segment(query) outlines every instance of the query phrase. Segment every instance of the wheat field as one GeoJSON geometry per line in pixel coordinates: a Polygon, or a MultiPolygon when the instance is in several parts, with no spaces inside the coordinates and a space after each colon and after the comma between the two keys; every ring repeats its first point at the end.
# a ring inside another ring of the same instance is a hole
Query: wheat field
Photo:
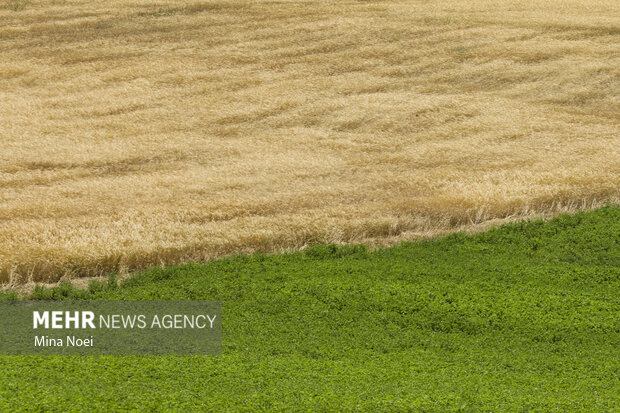
{"type": "Polygon", "coordinates": [[[5,283],[46,282],[218,257],[226,254],[292,250],[317,242],[388,242],[434,235],[489,222],[585,209],[620,201],[620,2],[613,0],[296,1],[166,1],[0,0],[0,281],[5,283]]]}

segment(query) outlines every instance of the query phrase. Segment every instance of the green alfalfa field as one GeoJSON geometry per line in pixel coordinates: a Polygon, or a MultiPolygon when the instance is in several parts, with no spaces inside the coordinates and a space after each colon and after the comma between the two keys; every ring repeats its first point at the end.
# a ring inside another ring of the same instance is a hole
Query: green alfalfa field
{"type": "Polygon", "coordinates": [[[594,211],[560,216],[552,220],[512,223],[473,235],[458,233],[439,239],[405,243],[373,251],[363,246],[317,245],[292,254],[236,256],[202,264],[191,264],[146,270],[119,283],[112,277],[104,282],[92,282],[86,291],[64,283],[50,290],[40,286],[27,297],[6,291],[2,299],[100,299],[104,300],[193,299],[222,300],[224,311],[223,355],[217,356],[0,356],[0,411],[59,411],[168,410],[260,411],[620,411],[620,207],[608,206],[594,211]]]}

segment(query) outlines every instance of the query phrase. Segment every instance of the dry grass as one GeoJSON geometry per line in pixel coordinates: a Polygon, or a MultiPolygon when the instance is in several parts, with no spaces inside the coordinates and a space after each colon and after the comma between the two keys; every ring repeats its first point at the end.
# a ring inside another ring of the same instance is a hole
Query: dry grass
{"type": "Polygon", "coordinates": [[[551,213],[620,202],[620,4],[617,0],[439,1],[255,1],[154,2],[148,1],[0,0],[0,280],[12,282],[43,281],[215,257],[233,252],[270,251],[298,248],[312,242],[380,241],[425,236],[493,219],[551,213]]]}

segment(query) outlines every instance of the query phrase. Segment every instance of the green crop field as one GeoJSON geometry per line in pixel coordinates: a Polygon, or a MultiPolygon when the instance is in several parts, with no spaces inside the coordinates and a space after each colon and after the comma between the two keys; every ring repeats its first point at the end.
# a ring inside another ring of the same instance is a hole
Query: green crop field
{"type": "MultiPolygon", "coordinates": [[[[0,356],[0,411],[143,410],[198,410],[427,411],[620,411],[620,207],[610,206],[594,211],[562,216],[550,221],[517,222],[474,235],[454,234],[446,237],[371,251],[362,246],[314,246],[293,254],[237,256],[207,263],[146,270],[118,284],[112,279],[102,283],[93,282],[87,290],[78,290],[65,283],[53,289],[36,288],[30,299],[215,299],[223,301],[224,321],[223,355],[219,356],[0,356]]],[[[17,299],[16,293],[3,293],[2,299],[17,299]]]]}

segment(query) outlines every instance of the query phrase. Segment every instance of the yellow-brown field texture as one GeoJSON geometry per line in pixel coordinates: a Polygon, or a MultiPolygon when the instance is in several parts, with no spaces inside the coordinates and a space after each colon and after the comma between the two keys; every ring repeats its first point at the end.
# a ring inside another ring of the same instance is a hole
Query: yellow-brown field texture
{"type": "Polygon", "coordinates": [[[620,201],[620,2],[616,0],[268,1],[210,1],[192,2],[44,0],[0,0],[0,279],[4,282],[45,281],[210,258],[230,253],[295,249],[314,242],[386,242],[432,235],[498,219],[549,214],[620,201]]]}

